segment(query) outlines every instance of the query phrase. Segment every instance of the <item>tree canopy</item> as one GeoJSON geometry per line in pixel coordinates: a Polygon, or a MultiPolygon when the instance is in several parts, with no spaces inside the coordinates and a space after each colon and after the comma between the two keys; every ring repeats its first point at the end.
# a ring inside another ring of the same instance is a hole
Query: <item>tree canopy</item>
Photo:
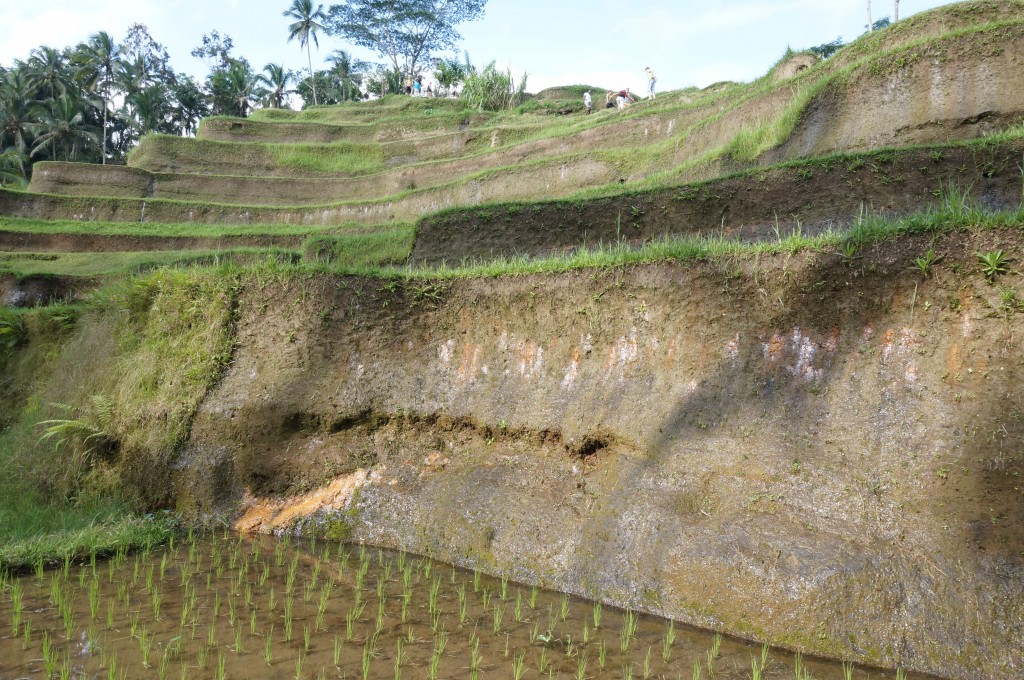
{"type": "Polygon", "coordinates": [[[332,5],[327,12],[326,26],[331,34],[342,36],[353,43],[373,50],[390,61],[391,68],[410,77],[418,73],[418,68],[432,53],[453,49],[461,38],[455,28],[458,24],[479,19],[483,16],[486,0],[346,0],[342,4],[332,5]]]}

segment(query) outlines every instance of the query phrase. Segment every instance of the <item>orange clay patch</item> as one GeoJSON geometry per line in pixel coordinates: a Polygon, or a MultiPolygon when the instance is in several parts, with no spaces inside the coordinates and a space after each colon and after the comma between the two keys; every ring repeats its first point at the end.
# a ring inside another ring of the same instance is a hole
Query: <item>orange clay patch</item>
{"type": "Polygon", "coordinates": [[[240,532],[268,534],[291,526],[294,521],[314,514],[320,511],[341,510],[350,498],[354,490],[366,480],[368,472],[361,469],[351,474],[340,477],[326,486],[302,495],[285,498],[257,498],[247,491],[243,499],[243,515],[234,522],[234,528],[240,532]]]}

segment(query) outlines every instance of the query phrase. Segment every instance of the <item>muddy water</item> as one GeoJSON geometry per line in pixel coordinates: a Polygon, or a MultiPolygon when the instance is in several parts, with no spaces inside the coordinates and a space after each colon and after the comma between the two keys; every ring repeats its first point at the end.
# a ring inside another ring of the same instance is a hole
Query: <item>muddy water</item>
{"type": "Polygon", "coordinates": [[[158,550],[4,579],[0,591],[0,678],[431,678],[888,678],[896,674],[842,666],[747,644],[648,617],[466,571],[416,556],[342,544],[226,535],[186,539],[158,550]]]}

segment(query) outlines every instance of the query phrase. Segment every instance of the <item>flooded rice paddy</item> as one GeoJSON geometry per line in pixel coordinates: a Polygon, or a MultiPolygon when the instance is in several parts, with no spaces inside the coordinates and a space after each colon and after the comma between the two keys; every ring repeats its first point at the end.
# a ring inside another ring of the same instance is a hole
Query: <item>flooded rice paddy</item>
{"type": "Polygon", "coordinates": [[[226,534],[182,539],[166,547],[16,576],[0,576],[0,678],[270,678],[409,678],[513,678],[687,678],[892,678],[898,675],[802,657],[718,636],[660,619],[452,567],[423,557],[352,545],[226,534]]]}

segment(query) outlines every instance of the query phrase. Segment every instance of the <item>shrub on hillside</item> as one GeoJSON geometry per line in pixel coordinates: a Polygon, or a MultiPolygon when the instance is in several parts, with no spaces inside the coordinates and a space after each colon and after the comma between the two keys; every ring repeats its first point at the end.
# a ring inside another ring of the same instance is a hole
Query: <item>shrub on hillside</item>
{"type": "Polygon", "coordinates": [[[472,108],[489,111],[500,111],[514,109],[522,103],[525,97],[527,78],[526,73],[517,84],[509,69],[503,72],[498,70],[493,60],[481,71],[473,69],[468,72],[465,78],[462,96],[472,108]]]}

